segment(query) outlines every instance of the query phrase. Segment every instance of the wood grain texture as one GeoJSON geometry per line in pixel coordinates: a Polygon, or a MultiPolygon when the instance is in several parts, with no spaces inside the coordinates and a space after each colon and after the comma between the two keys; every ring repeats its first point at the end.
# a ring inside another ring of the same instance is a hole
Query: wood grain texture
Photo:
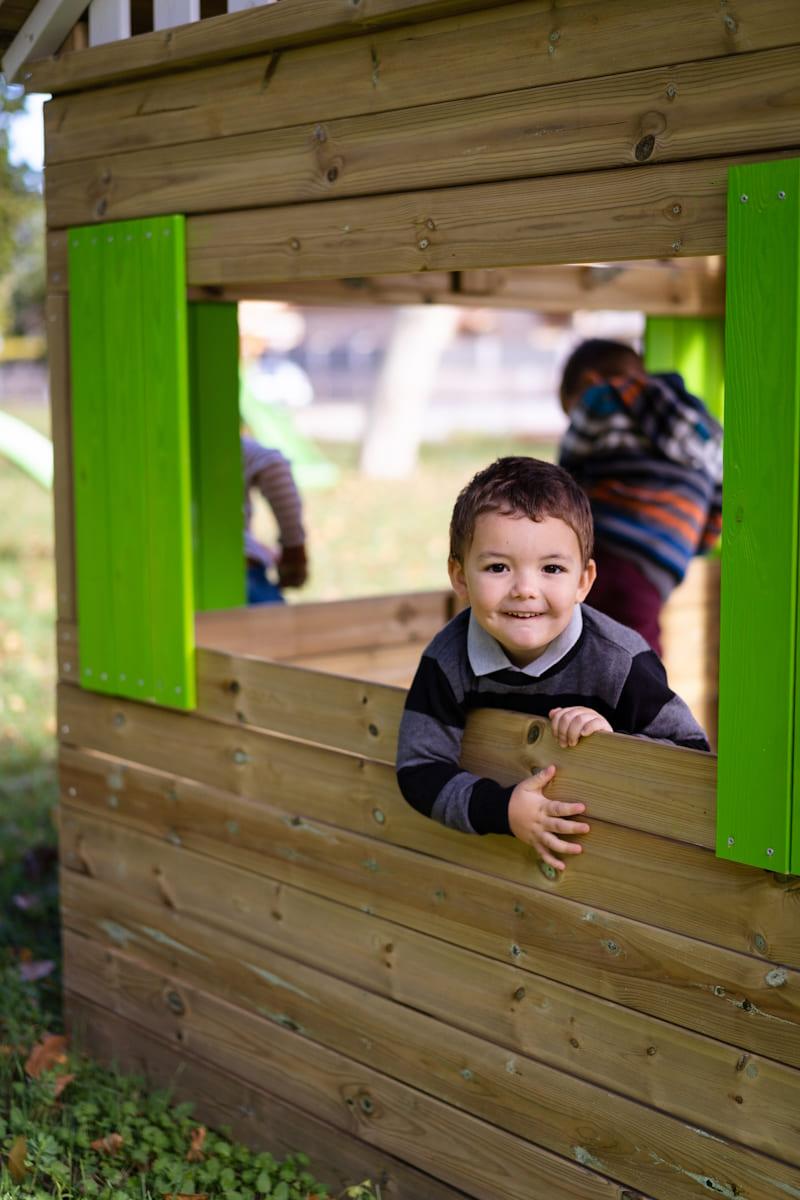
{"type": "MultiPolygon", "coordinates": [[[[45,154],[48,165],[70,160],[256,132],[381,113],[469,98],[478,100],[533,88],[549,88],[618,75],[663,74],[662,90],[655,90],[651,105],[667,121],[690,105],[692,82],[698,69],[717,79],[741,61],[742,85],[736,96],[736,109],[742,116],[766,85],[757,79],[751,92],[744,61],[769,55],[771,47],[800,42],[800,22],[788,3],[746,3],[747,54],[739,54],[739,37],[718,38],[724,21],[690,0],[680,0],[666,13],[640,2],[604,4],[601,24],[588,3],[562,6],[556,17],[541,3],[517,3],[449,19],[381,31],[318,45],[272,52],[196,70],[171,71],[154,78],[105,88],[101,113],[90,91],[57,98],[45,105],[45,154]],[[621,65],[617,38],[623,25],[628,57],[621,65]]],[[[607,101],[585,84],[581,94],[595,112],[607,101]]],[[[558,127],[548,120],[549,132],[558,135],[558,127]]],[[[632,118],[627,124],[633,134],[637,124],[632,118]]]]}
{"type": "MultiPolygon", "coordinates": [[[[276,282],[426,270],[449,270],[718,254],[725,250],[727,170],[733,161],[724,157],[710,161],[654,165],[645,171],[622,169],[417,192],[191,216],[187,220],[188,283],[194,286],[276,282]]],[[[784,157],[796,152],[787,147],[784,157]]]]}
{"type": "MultiPolygon", "coordinates": [[[[163,33],[143,36],[126,46],[110,46],[29,64],[26,86],[32,91],[59,93],[193,66],[371,31],[377,37],[384,26],[415,23],[418,30],[423,21],[445,18],[435,36],[448,39],[452,48],[441,57],[442,74],[451,73],[465,51],[456,31],[483,22],[484,26],[517,24],[504,44],[498,47],[491,90],[521,86],[543,76],[554,80],[577,79],[636,66],[653,66],[685,60],[689,46],[693,57],[703,59],[797,43],[799,18],[792,0],[739,0],[735,16],[714,6],[698,5],[695,0],[674,0],[669,9],[654,7],[643,0],[609,0],[598,13],[597,0],[577,0],[561,4],[555,14],[547,0],[500,6],[490,0],[437,0],[372,0],[355,8],[339,0],[304,0],[272,13],[239,13],[236,20],[206,20],[163,33]],[[516,80],[527,70],[522,85],[516,80]]],[[[386,44],[381,43],[378,56],[391,57],[386,44]]],[[[425,72],[425,53],[421,50],[420,72],[425,72]]],[[[392,76],[392,86],[402,90],[402,84],[392,76]]]]}
{"type": "Polygon", "coordinates": [[[795,84],[800,68],[800,48],[793,48],[581,81],[433,103],[422,88],[415,107],[330,120],[320,109],[303,124],[220,137],[218,128],[196,142],[180,137],[150,149],[132,150],[118,144],[102,155],[69,162],[49,162],[45,178],[48,224],[52,227],[146,216],[175,211],[200,213],[382,194],[630,167],[644,172],[657,163],[703,159],[800,145],[800,101],[795,84]]]}
{"type": "MultiPolygon", "coordinates": [[[[61,687],[59,724],[62,743],[93,749],[232,792],[252,796],[295,796],[296,771],[306,769],[334,806],[348,792],[382,801],[400,798],[388,763],[394,760],[393,734],[386,732],[383,764],[296,739],[274,738],[248,725],[230,726],[116,699],[105,700],[70,687],[61,687]]],[[[559,768],[549,793],[559,799],[581,798],[595,818],[702,845],[713,845],[713,824],[715,761],[712,755],[616,734],[597,734],[574,749],[562,750],[555,745],[547,721],[487,708],[470,716],[461,759],[465,767],[509,785],[551,762],[559,768]]],[[[376,734],[366,731],[379,742],[382,730],[376,734]]]]}
{"type": "Polygon", "coordinates": [[[53,487],[57,616],[60,621],[75,622],[77,618],[75,578],[74,514],[72,465],[72,434],[68,303],[63,295],[49,294],[46,299],[45,314],[47,325],[51,434],[53,442],[53,487]]]}
{"type": "MultiPolygon", "coordinates": [[[[145,77],[163,72],[291,46],[328,41],[390,26],[423,22],[485,8],[501,7],[507,0],[361,0],[357,6],[349,0],[296,0],[288,5],[230,13],[128,40],[30,64],[22,76],[28,90],[58,93],[140,76],[145,77]]],[[[544,7],[547,0],[539,0],[540,7],[544,7]]]]}
{"type": "Polygon", "coordinates": [[[275,885],[260,925],[259,945],[248,940],[242,951],[241,930],[212,929],[160,898],[151,902],[107,888],[102,882],[66,869],[62,879],[66,927],[108,950],[119,949],[166,973],[191,978],[200,972],[214,972],[214,994],[232,1000],[256,986],[269,1011],[286,1018],[283,1025],[302,1024],[288,975],[302,963],[359,987],[367,1007],[372,996],[381,996],[506,1048],[508,1065],[519,1053],[781,1158],[796,1159],[798,1071],[602,999],[354,909],[347,909],[292,886],[275,885]]]}
{"type": "MultiPolygon", "coordinates": [[[[439,964],[437,942],[419,934],[420,965],[425,961],[426,983],[410,975],[398,983],[402,996],[364,990],[361,981],[344,982],[354,970],[347,954],[337,968],[337,979],[315,966],[303,940],[300,949],[309,966],[279,952],[203,926],[173,909],[111,892],[69,870],[64,875],[68,959],[77,936],[93,941],[98,965],[109,950],[123,950],[151,971],[165,972],[215,996],[251,1010],[371,1066],[564,1154],[564,1124],[569,1142],[589,1138],[592,1153],[606,1152],[606,1165],[616,1177],[658,1193],[650,1174],[652,1158],[631,1152],[631,1141],[657,1148],[661,1158],[668,1143],[691,1157],[691,1142],[668,1120],[643,1129],[645,1118],[631,1098],[686,1118],[691,1127],[702,1127],[796,1164],[799,1158],[798,1119],[800,1072],[765,1061],[756,1065],[759,1104],[752,1103],[746,1086],[730,1095],[730,1071],[740,1060],[730,1046],[694,1036],[657,1020],[640,1019],[635,1041],[645,1028],[651,1040],[639,1054],[661,1061],[635,1073],[625,1061],[631,1050],[633,1028],[621,1029],[618,1008],[563,988],[561,1022],[572,1025],[570,1036],[552,1039],[552,1021],[530,1021],[527,1050],[517,1030],[508,1031],[495,994],[500,979],[495,979],[479,1024],[467,1021],[446,996],[476,989],[475,956],[464,952],[461,961],[439,964]],[[560,1133],[536,1105],[550,1106],[560,1133]],[[603,1027],[611,1042],[596,1044],[593,1036],[603,1027]],[[686,1082],[702,1070],[703,1083],[686,1089],[686,1082]],[[585,1009],[585,1023],[576,1019],[575,1004],[585,1009]]],[[[387,981],[404,970],[393,949],[384,956],[387,981]]],[[[516,973],[524,994],[511,1005],[522,1012],[528,978],[516,973]]],[[[328,908],[327,924],[343,925],[328,908]]],[[[405,935],[390,925],[389,937],[405,935]]],[[[673,1158],[672,1169],[683,1173],[673,1158]]]]}
{"type": "MultiPolygon", "coordinates": [[[[796,1186],[800,1179],[796,1167],[782,1166],[744,1146],[709,1139],[706,1132],[529,1059],[515,1058],[513,1071],[508,1070],[508,1051],[378,997],[364,997],[360,990],[287,960],[274,959],[267,979],[232,963],[230,968],[244,978],[245,994],[237,994],[235,1003],[247,1016],[224,1036],[226,1047],[256,1049],[241,1028],[252,1028],[270,1059],[275,1044],[284,1043],[295,1073],[305,1073],[313,1056],[312,1044],[430,1095],[456,1109],[493,1124],[537,1146],[584,1164],[665,1200],[694,1200],[711,1180],[725,1179],[732,1190],[763,1200],[769,1200],[777,1188],[796,1186]],[[259,1015],[282,1031],[276,1035],[255,1017],[259,1015]],[[284,1007],[282,991],[294,998],[284,1007]]],[[[176,1008],[175,991],[185,1011],[174,1023],[192,1043],[196,1037],[217,1043],[222,1006],[205,971],[165,974],[139,959],[68,935],[68,987],[138,1020],[144,1010],[153,1029],[164,1027],[165,991],[176,1008]]]]}
{"type": "Polygon", "coordinates": [[[151,1086],[169,1091],[177,1102],[192,1101],[194,1116],[212,1126],[229,1126],[234,1136],[257,1151],[268,1150],[279,1157],[301,1151],[310,1154],[314,1176],[337,1192],[368,1175],[380,1186],[382,1196],[396,1200],[465,1200],[465,1195],[359,1140],[356,1136],[311,1116],[261,1087],[248,1084],[217,1066],[209,1066],[176,1040],[172,1044],[74,992],[65,996],[65,1014],[72,1040],[98,1061],[146,1077],[151,1086]]]}
{"type": "Polygon", "coordinates": [[[242,611],[226,611],[196,614],[196,638],[198,647],[225,652],[283,660],[305,655],[337,653],[351,649],[408,643],[425,644],[448,621],[451,610],[451,592],[442,590],[338,601],[329,601],[270,608],[252,606],[242,611]]]}
{"type": "MultiPolygon", "coordinates": [[[[379,851],[382,844],[408,849],[519,884],[586,904],[732,949],[800,967],[800,937],[797,920],[800,897],[790,881],[736,865],[723,865],[708,851],[592,819],[592,832],[584,841],[586,852],[559,875],[537,863],[533,850],[510,838],[465,838],[421,818],[391,791],[392,781],[387,770],[385,795],[369,788],[342,786],[337,801],[312,771],[305,771],[300,756],[272,763],[276,771],[310,780],[302,795],[266,808],[261,797],[249,800],[168,774],[150,770],[106,756],[63,748],[60,763],[63,797],[68,803],[101,820],[117,820],[160,839],[178,839],[185,846],[257,872],[265,865],[261,853],[293,822],[320,822],[320,837],[330,825],[374,839],[370,854],[379,851]]],[[[367,764],[361,774],[378,768],[367,764]]],[[[294,844],[302,849],[302,836],[294,844]]]]}
{"type": "MultiPolygon", "coordinates": [[[[66,865],[148,897],[168,896],[173,904],[215,927],[244,933],[241,914],[264,912],[274,881],[301,887],[344,905],[360,909],[535,972],[753,1051],[800,1065],[800,973],[554,895],[501,880],[407,850],[401,850],[298,818],[274,819],[271,839],[260,846],[260,872],[256,874],[246,852],[235,866],[70,810],[62,820],[61,841],[66,865]]],[[[261,931],[248,922],[247,936],[257,942],[261,931]]]]}
{"type": "Polygon", "coordinates": [[[535,1175],[553,1200],[621,1200],[619,1185],[590,1169],[553,1154],[391,1078],[310,1041],[264,1017],[254,1017],[240,1008],[193,990],[190,1009],[177,1020],[152,1011],[153,988],[158,993],[162,984],[158,976],[140,977],[145,995],[130,996],[97,980],[94,994],[105,1006],[157,1035],[182,1030],[187,1050],[256,1086],[265,1086],[314,1117],[359,1135],[362,1140],[415,1166],[435,1172],[440,1180],[480,1200],[529,1200],[531,1175],[535,1175]]]}

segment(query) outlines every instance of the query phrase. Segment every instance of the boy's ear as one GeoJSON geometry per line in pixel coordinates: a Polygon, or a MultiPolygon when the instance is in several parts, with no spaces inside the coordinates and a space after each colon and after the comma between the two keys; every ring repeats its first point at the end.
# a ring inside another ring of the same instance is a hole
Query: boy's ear
{"type": "Polygon", "coordinates": [[[448,561],[448,572],[451,584],[454,590],[461,600],[468,600],[468,593],[466,579],[463,566],[458,560],[451,558],[448,561]]]}
{"type": "Polygon", "coordinates": [[[582,572],[578,589],[577,596],[578,601],[582,602],[589,593],[596,578],[597,572],[595,560],[590,559],[582,572]]]}

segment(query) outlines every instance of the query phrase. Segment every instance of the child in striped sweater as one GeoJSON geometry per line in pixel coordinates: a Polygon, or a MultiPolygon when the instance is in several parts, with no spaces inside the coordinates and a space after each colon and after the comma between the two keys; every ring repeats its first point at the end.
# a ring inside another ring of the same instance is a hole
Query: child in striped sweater
{"type": "Polygon", "coordinates": [[[659,616],[665,600],[684,576],[693,555],[709,551],[721,531],[722,429],[698,398],[687,392],[679,374],[648,375],[641,358],[630,346],[597,338],[580,344],[565,364],[560,390],[561,403],[571,422],[561,444],[560,463],[588,495],[594,521],[597,580],[592,592],[592,606],[641,633],[657,653],[661,653],[659,616]]]}

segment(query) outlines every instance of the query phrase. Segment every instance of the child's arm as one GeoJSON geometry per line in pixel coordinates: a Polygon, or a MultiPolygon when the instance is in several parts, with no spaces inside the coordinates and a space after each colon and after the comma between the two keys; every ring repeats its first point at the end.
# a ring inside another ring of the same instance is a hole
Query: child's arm
{"type": "Polygon", "coordinates": [[[512,833],[508,821],[508,805],[514,789],[461,769],[459,764],[466,714],[438,663],[424,654],[407,697],[398,737],[397,780],[404,798],[419,812],[449,827],[470,833],[512,833]]]}
{"type": "Polygon", "coordinates": [[[419,812],[453,828],[472,833],[508,833],[533,846],[544,861],[560,870],[565,864],[555,855],[580,853],[580,847],[562,840],[558,835],[588,832],[588,825],[574,824],[564,818],[584,812],[584,804],[556,802],[543,795],[543,789],[556,774],[553,765],[537,775],[525,778],[513,788],[462,770],[459,763],[466,713],[436,660],[424,655],[409,692],[399,734],[397,765],[398,786],[407,801],[419,812]]]}
{"type": "Polygon", "coordinates": [[[663,664],[653,651],[645,651],[634,657],[619,699],[614,719],[614,727],[617,731],[668,742],[688,748],[709,751],[710,747],[704,731],[695,719],[685,702],[670,689],[663,664]]]}

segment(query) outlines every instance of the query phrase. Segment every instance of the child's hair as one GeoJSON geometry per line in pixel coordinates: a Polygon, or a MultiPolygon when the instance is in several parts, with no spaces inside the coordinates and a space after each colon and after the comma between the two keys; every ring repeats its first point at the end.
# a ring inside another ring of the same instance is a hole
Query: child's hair
{"type": "Polygon", "coordinates": [[[629,369],[632,358],[641,366],[641,356],[628,344],[616,341],[603,339],[588,339],[579,344],[573,351],[564,365],[560,387],[560,396],[562,400],[575,395],[579,389],[581,377],[585,372],[593,370],[605,377],[616,374],[625,374],[629,369]]]}
{"type": "Polygon", "coordinates": [[[523,515],[538,522],[550,516],[560,519],[572,528],[577,537],[585,567],[593,553],[593,524],[588,498],[566,471],[555,464],[524,456],[507,456],[499,459],[479,472],[462,490],[455,503],[450,526],[450,559],[462,563],[473,539],[477,519],[487,512],[498,512],[508,515],[523,515]]]}

